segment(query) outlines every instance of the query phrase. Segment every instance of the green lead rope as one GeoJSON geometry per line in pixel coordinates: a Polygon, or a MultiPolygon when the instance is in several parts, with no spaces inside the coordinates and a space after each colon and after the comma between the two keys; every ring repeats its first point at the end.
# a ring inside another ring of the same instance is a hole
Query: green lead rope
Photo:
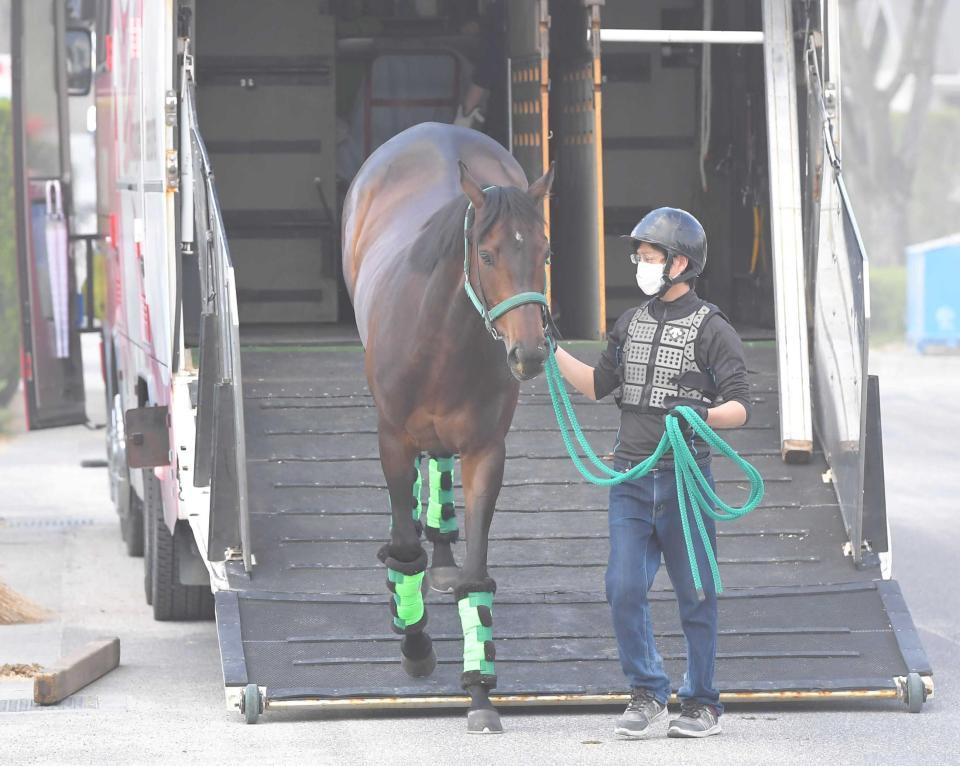
{"type": "Polygon", "coordinates": [[[684,439],[681,427],[676,417],[667,418],[665,431],[654,453],[647,459],[623,473],[610,468],[597,456],[584,436],[563,383],[551,344],[546,366],[546,376],[555,414],[566,449],[578,471],[588,482],[602,486],[610,486],[641,477],[650,472],[668,451],[673,450],[677,490],[683,533],[693,580],[697,590],[702,592],[702,583],[693,542],[690,519],[691,511],[709,563],[716,592],[720,594],[723,590],[718,566],[703,519],[704,512],[717,521],[728,521],[744,516],[758,506],[764,495],[763,480],[757,469],[741,457],[701,419],[691,407],[681,406],[675,410],[709,446],[738,465],[750,481],[750,494],[742,507],[728,505],[713,490],[697,464],[689,445],[684,439]],[[571,429],[585,456],[594,467],[606,476],[595,476],[584,463],[570,438],[571,429]]]}

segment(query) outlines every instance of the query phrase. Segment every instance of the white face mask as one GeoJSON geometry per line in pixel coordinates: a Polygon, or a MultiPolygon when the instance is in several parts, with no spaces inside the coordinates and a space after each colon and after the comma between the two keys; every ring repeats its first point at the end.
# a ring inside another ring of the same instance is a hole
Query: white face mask
{"type": "Polygon", "coordinates": [[[664,264],[654,264],[639,262],[636,267],[636,280],[639,288],[648,296],[655,296],[660,290],[664,283],[663,275],[664,269],[664,264]]]}

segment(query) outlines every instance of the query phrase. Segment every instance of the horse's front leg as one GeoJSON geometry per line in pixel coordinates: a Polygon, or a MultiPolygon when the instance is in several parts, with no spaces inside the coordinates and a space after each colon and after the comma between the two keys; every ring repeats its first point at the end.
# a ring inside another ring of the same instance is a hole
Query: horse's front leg
{"type": "Polygon", "coordinates": [[[487,573],[487,551],[489,530],[503,477],[505,450],[503,440],[481,451],[461,454],[461,463],[466,504],[465,525],[467,540],[466,553],[459,583],[454,590],[464,635],[464,665],[462,684],[471,697],[471,706],[468,715],[468,733],[493,733],[503,731],[499,716],[489,700],[489,691],[496,687],[495,658],[493,639],[493,601],[496,585],[487,573]]]}
{"type": "Polygon", "coordinates": [[[424,629],[427,622],[427,612],[423,601],[422,584],[428,557],[420,542],[418,524],[414,517],[414,509],[419,507],[419,498],[413,496],[419,484],[419,450],[401,435],[388,430],[381,424],[379,431],[379,440],[381,464],[389,492],[392,518],[391,531],[391,542],[380,549],[377,557],[387,566],[387,586],[391,593],[392,629],[404,637],[401,644],[402,664],[409,675],[418,677],[430,675],[436,666],[436,658],[431,639],[424,629]]]}

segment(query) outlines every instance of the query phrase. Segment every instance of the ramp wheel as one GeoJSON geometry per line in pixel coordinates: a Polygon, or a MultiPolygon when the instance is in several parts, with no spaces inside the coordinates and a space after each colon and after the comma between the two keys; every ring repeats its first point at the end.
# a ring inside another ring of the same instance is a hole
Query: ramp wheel
{"type": "Polygon", "coordinates": [[[909,713],[919,713],[925,700],[926,692],[921,676],[917,673],[910,673],[907,677],[905,693],[905,700],[909,713]]]}
{"type": "Polygon", "coordinates": [[[263,710],[263,698],[260,692],[259,687],[255,684],[248,684],[244,689],[244,693],[242,699],[242,710],[247,724],[255,724],[263,710]]]}

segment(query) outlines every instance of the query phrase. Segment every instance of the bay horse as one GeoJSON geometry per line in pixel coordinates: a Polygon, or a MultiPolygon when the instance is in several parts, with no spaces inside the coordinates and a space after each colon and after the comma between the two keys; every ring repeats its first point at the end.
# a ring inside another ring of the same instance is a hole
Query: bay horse
{"type": "Polygon", "coordinates": [[[429,582],[438,590],[453,590],[464,634],[463,688],[469,693],[468,732],[502,732],[499,716],[488,697],[496,682],[492,633],[492,605],[496,584],[487,572],[488,533],[503,478],[506,436],[518,401],[519,383],[542,372],[547,355],[545,291],[545,264],[550,252],[540,209],[554,179],[553,167],[529,186],[523,170],[507,150],[480,132],[443,124],[423,123],[396,135],[370,155],[349,187],[343,210],[343,270],[365,353],[365,373],[377,409],[380,462],[389,492],[392,522],[390,540],[378,554],[387,567],[394,631],[403,635],[400,661],[410,676],[429,676],[436,664],[420,588],[428,560],[421,543],[420,460],[426,454],[430,460],[430,499],[424,532],[433,545],[429,582]],[[466,553],[462,570],[457,570],[450,546],[458,535],[453,508],[453,456],[460,455],[465,502],[466,553]]]}

